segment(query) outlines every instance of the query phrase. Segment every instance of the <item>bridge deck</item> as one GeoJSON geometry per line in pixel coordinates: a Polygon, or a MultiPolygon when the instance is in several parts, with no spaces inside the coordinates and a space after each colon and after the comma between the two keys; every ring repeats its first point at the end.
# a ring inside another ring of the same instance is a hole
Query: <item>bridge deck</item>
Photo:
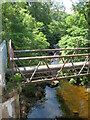
{"type": "MultiPolygon", "coordinates": [[[[20,67],[19,66],[19,70],[17,68],[15,68],[13,69],[14,73],[18,73],[19,71],[20,69],[21,72],[25,74],[26,73],[30,73],[34,72],[34,71],[36,67],[37,66],[32,66],[30,67],[20,67]]],[[[85,62],[77,62],[73,63],[74,65],[73,67],[72,63],[66,63],[63,69],[64,70],[69,69],[73,69],[75,65],[76,70],[77,69],[80,68],[83,66],[85,62]]],[[[56,64],[54,65],[49,65],[49,68],[52,70],[58,70],[64,65],[62,64],[56,64]]],[[[43,66],[39,66],[36,72],[45,72],[43,71],[47,72],[46,71],[48,72],[49,71],[46,65],[41,65],[43,66]]],[[[90,66],[90,62],[88,62],[87,61],[86,66],[90,66]]],[[[8,68],[7,73],[8,73],[12,70],[10,70],[8,68]]]]}
{"type": "Polygon", "coordinates": [[[74,75],[68,76],[58,77],[57,79],[53,78],[39,79],[37,79],[32,81],[26,82],[22,82],[23,85],[29,85],[35,83],[47,82],[51,82],[55,80],[61,81],[59,80],[66,80],[64,79],[68,80],[66,79],[76,78],[80,77],[85,76],[89,77],[90,75],[90,73],[84,73],[86,74],[74,75]]]}

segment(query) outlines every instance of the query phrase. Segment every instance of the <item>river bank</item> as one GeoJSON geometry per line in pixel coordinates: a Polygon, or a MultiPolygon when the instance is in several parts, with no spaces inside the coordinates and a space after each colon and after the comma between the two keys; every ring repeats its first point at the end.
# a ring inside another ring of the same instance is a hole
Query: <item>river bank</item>
{"type": "Polygon", "coordinates": [[[27,118],[27,115],[28,113],[38,100],[41,100],[42,102],[42,100],[45,95],[45,89],[46,83],[41,83],[43,84],[36,84],[29,86],[24,86],[22,87],[21,98],[21,110],[22,118],[27,118]]]}

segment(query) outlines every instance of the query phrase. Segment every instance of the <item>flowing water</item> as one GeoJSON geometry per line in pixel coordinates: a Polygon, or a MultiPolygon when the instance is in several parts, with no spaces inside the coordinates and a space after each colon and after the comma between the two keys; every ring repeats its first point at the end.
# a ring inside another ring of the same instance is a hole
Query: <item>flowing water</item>
{"type": "Polygon", "coordinates": [[[46,92],[45,99],[44,97],[43,101],[38,101],[35,105],[29,112],[27,118],[49,118],[62,117],[63,115],[63,113],[61,109],[60,110],[60,105],[57,101],[56,95],[56,91],[55,88],[51,88],[47,86],[46,86],[45,90],[46,92]]]}
{"type": "Polygon", "coordinates": [[[57,118],[63,117],[70,117],[77,118],[75,117],[84,118],[88,118],[89,114],[88,111],[89,113],[89,101],[90,103],[89,98],[90,94],[88,94],[87,90],[83,87],[85,86],[75,86],[71,85],[68,81],[65,82],[64,80],[63,84],[62,82],[59,88],[59,86],[54,88],[49,88],[51,87],[46,86],[45,90],[46,94],[44,98],[42,99],[44,100],[38,101],[37,102],[33,108],[32,106],[32,108],[29,112],[27,117],[29,118],[27,119],[32,118],[54,118],[59,117],[57,118]],[[59,104],[56,97],[56,93],[58,95],[58,99],[62,99],[62,101],[59,101],[59,104]],[[57,93],[56,91],[57,88],[57,93]],[[68,115],[69,113],[69,116],[68,115]]]}

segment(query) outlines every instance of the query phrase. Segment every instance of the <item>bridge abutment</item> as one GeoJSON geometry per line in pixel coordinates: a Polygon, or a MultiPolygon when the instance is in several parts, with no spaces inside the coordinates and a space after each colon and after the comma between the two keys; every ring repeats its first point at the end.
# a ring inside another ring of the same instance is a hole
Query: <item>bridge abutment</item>
{"type": "Polygon", "coordinates": [[[1,91],[0,89],[1,92],[4,87],[5,89],[5,75],[7,68],[7,54],[6,41],[4,40],[0,45],[0,87],[1,91]]]}

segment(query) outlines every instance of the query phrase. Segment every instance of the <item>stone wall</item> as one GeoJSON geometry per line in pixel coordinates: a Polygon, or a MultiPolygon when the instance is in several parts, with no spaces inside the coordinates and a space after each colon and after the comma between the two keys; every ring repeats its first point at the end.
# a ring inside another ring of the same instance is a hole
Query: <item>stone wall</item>
{"type": "Polygon", "coordinates": [[[14,96],[15,97],[10,98],[6,101],[2,103],[0,103],[0,119],[1,120],[1,118],[19,118],[20,117],[20,113],[19,100],[19,95],[18,94],[14,96]]]}

